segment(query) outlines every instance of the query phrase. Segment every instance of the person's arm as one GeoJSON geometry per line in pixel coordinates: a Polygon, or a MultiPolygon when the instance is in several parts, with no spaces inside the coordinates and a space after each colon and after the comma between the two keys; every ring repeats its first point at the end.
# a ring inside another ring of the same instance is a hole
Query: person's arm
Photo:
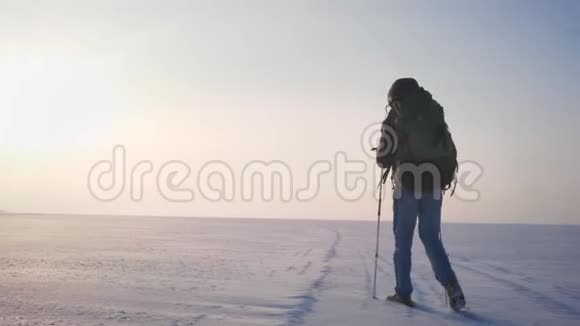
{"type": "Polygon", "coordinates": [[[396,117],[396,114],[394,110],[390,110],[386,118],[383,122],[381,132],[381,136],[379,145],[377,149],[377,155],[376,159],[377,163],[381,168],[386,169],[390,168],[394,162],[396,149],[398,144],[397,143],[398,140],[396,135],[396,131],[394,127],[394,121],[396,117]]]}

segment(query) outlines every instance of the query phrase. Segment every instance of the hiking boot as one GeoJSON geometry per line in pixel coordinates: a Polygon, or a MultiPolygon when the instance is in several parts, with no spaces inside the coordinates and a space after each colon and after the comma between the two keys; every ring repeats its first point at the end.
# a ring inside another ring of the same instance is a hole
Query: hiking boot
{"type": "Polygon", "coordinates": [[[453,281],[446,285],[445,288],[451,309],[456,311],[460,310],[465,307],[466,301],[462,289],[457,281],[453,281]]]}
{"type": "Polygon", "coordinates": [[[403,297],[396,293],[392,295],[387,297],[387,301],[398,303],[405,305],[409,307],[414,308],[415,307],[415,303],[409,298],[403,297]]]}

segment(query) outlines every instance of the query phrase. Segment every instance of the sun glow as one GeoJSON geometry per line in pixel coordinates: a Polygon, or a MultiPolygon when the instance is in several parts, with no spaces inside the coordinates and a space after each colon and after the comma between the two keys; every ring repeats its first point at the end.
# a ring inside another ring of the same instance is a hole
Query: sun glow
{"type": "Polygon", "coordinates": [[[110,68],[103,62],[72,57],[68,58],[61,57],[49,58],[29,58],[18,61],[2,60],[0,65],[0,146],[4,149],[20,151],[37,151],[59,149],[70,146],[85,144],[97,135],[102,133],[108,126],[114,107],[119,105],[118,89],[114,87],[114,78],[110,68]]]}

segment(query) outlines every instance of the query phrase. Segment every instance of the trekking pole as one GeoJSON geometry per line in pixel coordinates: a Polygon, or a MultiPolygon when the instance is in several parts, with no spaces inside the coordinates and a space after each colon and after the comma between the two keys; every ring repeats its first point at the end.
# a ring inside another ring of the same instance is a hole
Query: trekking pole
{"type": "Polygon", "coordinates": [[[383,169],[381,169],[381,176],[379,184],[379,199],[378,204],[377,221],[376,244],[375,256],[374,267],[374,271],[373,292],[373,298],[377,300],[376,293],[377,273],[379,253],[380,226],[381,218],[382,193],[383,187],[383,169]]]}

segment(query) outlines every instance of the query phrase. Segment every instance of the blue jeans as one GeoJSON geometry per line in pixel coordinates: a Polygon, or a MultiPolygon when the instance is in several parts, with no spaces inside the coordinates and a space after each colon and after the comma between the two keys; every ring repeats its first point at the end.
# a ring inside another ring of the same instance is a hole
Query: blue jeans
{"type": "Polygon", "coordinates": [[[440,237],[442,199],[440,195],[435,197],[433,193],[422,193],[418,199],[413,192],[400,191],[398,198],[394,199],[394,209],[393,226],[395,241],[394,259],[396,283],[396,291],[401,297],[410,298],[413,290],[410,277],[411,267],[411,251],[415,226],[418,216],[419,220],[419,234],[433,269],[436,279],[444,286],[457,280],[440,237]]]}

